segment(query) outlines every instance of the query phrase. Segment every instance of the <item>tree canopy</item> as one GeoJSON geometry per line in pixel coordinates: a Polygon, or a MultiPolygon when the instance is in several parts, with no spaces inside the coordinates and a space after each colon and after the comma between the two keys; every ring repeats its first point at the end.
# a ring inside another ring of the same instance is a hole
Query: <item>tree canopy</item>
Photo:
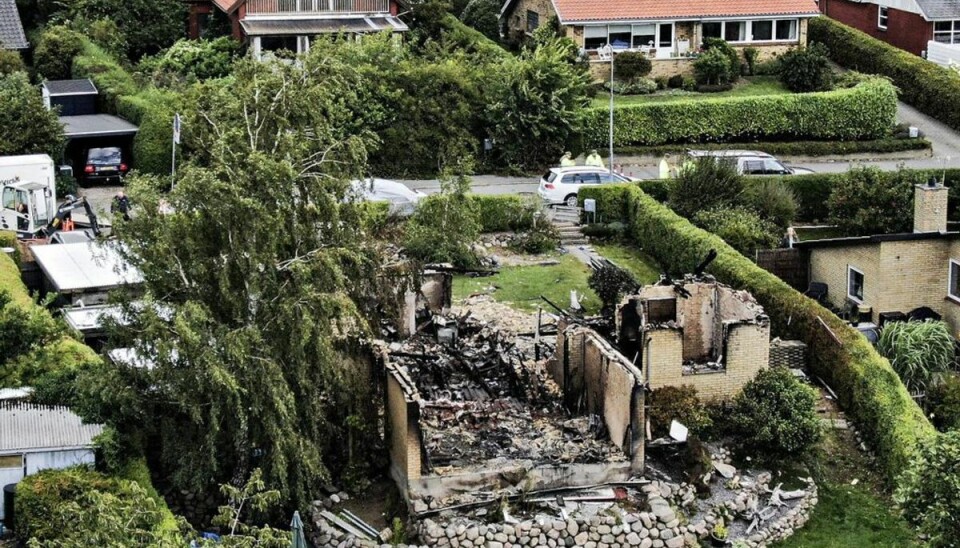
{"type": "Polygon", "coordinates": [[[47,109],[44,104],[39,90],[31,84],[25,72],[15,72],[0,78],[0,97],[4,97],[0,104],[0,155],[11,155],[44,153],[58,159],[64,143],[63,128],[56,113],[47,109]]]}

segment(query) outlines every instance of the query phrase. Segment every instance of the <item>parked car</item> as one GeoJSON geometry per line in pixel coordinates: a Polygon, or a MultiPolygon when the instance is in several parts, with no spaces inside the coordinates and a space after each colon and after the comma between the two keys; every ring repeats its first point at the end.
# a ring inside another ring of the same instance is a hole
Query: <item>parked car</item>
{"type": "Polygon", "coordinates": [[[738,173],[745,175],[785,175],[808,174],[814,173],[813,171],[805,168],[787,166],[775,157],[767,153],[757,151],[737,150],[691,150],[687,152],[689,158],[694,159],[702,157],[713,157],[726,162],[735,163],[738,173]]]}
{"type": "Polygon", "coordinates": [[[586,166],[575,166],[571,167],[553,167],[542,176],[538,190],[538,194],[546,204],[563,204],[574,208],[579,204],[578,193],[580,188],[588,186],[596,186],[604,184],[613,184],[630,182],[634,179],[615,173],[611,173],[608,169],[586,166]]]}
{"type": "Polygon", "coordinates": [[[351,182],[351,190],[354,197],[367,201],[383,201],[389,203],[390,213],[403,216],[410,216],[416,208],[418,202],[427,195],[419,191],[413,190],[401,183],[394,181],[376,178],[369,178],[361,180],[355,180],[351,182]]]}
{"type": "Polygon", "coordinates": [[[88,148],[86,162],[83,170],[82,181],[92,183],[96,182],[109,183],[121,183],[129,168],[123,160],[122,149],[117,147],[88,148]]]}

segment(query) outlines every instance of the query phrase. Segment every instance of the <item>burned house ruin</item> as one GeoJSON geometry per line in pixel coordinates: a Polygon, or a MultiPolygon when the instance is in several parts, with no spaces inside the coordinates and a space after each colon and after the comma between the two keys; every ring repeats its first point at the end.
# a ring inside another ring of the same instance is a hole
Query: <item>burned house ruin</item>
{"type": "Polygon", "coordinates": [[[620,352],[642,368],[644,379],[651,390],[666,386],[692,385],[704,399],[727,399],[733,396],[762,369],[769,365],[770,323],[762,308],[748,292],[735,290],[714,280],[689,278],[680,282],[645,287],[636,295],[627,297],[619,308],[617,316],[617,334],[620,352]]]}

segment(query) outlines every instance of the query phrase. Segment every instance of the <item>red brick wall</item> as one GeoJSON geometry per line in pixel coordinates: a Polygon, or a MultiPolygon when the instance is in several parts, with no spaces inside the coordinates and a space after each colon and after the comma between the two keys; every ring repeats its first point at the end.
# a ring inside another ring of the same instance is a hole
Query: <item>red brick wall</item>
{"type": "Polygon", "coordinates": [[[858,29],[876,38],[917,55],[926,49],[927,41],[932,39],[932,23],[925,21],[920,15],[891,8],[888,11],[888,24],[886,30],[879,29],[877,25],[878,19],[878,5],[870,3],[858,3],[847,0],[821,0],[821,9],[826,15],[843,23],[858,29]]]}

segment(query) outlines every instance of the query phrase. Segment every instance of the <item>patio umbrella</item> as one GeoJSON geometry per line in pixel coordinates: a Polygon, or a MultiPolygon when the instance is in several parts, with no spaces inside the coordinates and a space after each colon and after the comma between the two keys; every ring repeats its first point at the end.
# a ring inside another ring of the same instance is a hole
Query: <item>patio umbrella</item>
{"type": "Polygon", "coordinates": [[[304,533],[304,526],[298,511],[295,511],[290,525],[291,527],[291,534],[292,538],[291,543],[291,548],[308,548],[304,533]]]}

